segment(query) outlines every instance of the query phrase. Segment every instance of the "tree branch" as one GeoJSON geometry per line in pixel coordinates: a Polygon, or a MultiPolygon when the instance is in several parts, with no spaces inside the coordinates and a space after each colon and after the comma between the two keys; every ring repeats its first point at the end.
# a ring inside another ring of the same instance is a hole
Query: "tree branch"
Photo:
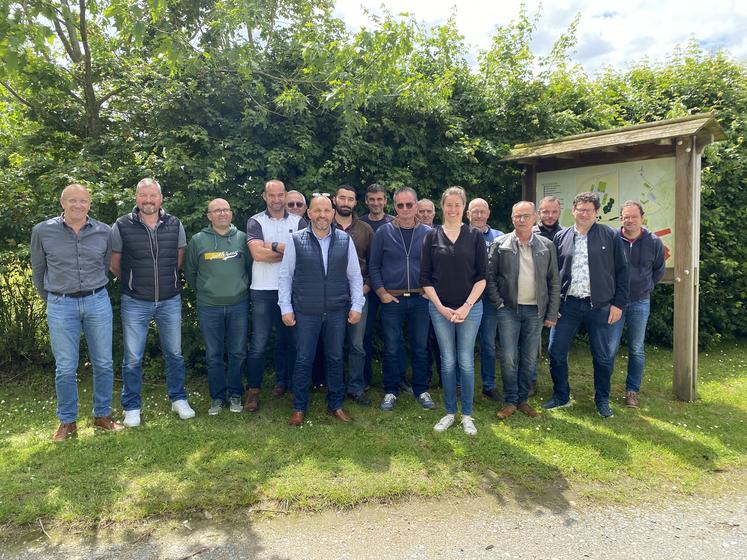
{"type": "MultiPolygon", "coordinates": [[[[64,23],[65,23],[67,30],[71,48],[75,56],[71,56],[72,60],[77,63],[82,59],[82,55],[77,35],[77,31],[72,14],[72,11],[67,0],[62,0],[63,10],[62,9],[64,23]]],[[[85,1],[81,0],[80,4],[83,8],[83,12],[85,9],[85,1]]],[[[82,13],[80,17],[84,17],[82,13]]]]}

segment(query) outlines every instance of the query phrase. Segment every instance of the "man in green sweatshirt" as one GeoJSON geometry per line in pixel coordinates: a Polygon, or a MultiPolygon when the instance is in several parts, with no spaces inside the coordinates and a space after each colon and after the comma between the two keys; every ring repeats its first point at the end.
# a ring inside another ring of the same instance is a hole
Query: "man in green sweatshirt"
{"type": "Polygon", "coordinates": [[[251,259],[247,246],[245,233],[238,230],[232,223],[232,209],[225,199],[214,199],[208,204],[207,217],[211,224],[192,237],[187,247],[184,271],[188,283],[196,292],[199,324],[205,342],[209,392],[212,400],[209,415],[218,415],[228,403],[232,412],[242,412],[243,376],[246,366],[248,322],[248,293],[251,259]],[[223,358],[227,353],[227,368],[223,358]]]}

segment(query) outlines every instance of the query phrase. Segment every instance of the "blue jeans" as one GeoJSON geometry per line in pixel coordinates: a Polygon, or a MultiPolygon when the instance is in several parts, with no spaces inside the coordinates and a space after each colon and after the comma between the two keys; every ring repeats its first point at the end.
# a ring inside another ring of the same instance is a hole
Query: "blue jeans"
{"type": "Polygon", "coordinates": [[[461,389],[461,406],[463,415],[471,415],[474,395],[474,348],[483,313],[483,303],[480,299],[471,309],[464,322],[460,323],[453,323],[440,314],[432,303],[429,303],[429,312],[441,352],[442,380],[444,395],[444,402],[447,414],[457,414],[457,382],[456,377],[458,369],[460,375],[461,389]]]}
{"type": "Polygon", "coordinates": [[[615,356],[619,348],[624,326],[627,326],[628,364],[626,382],[626,391],[639,392],[645,364],[645,351],[644,344],[647,322],[650,311],[650,298],[630,302],[624,312],[621,320],[613,324],[613,333],[611,354],[615,356]]]}
{"type": "Polygon", "coordinates": [[[360,321],[354,325],[346,324],[346,331],[348,346],[348,383],[347,392],[351,395],[358,395],[364,392],[366,384],[364,374],[366,355],[364,344],[364,337],[366,329],[368,310],[368,296],[367,301],[363,308],[360,321]]]}
{"type": "Polygon", "coordinates": [[[486,391],[494,389],[496,385],[496,331],[499,323],[496,308],[491,302],[483,298],[484,302],[483,307],[483,313],[479,331],[480,364],[481,370],[482,390],[486,391]]]}
{"type": "Polygon", "coordinates": [[[248,300],[224,306],[197,305],[199,323],[206,350],[206,363],[208,375],[208,386],[211,399],[219,399],[225,401],[229,398],[236,396],[240,397],[243,393],[242,377],[246,366],[248,323],[248,300]],[[227,369],[224,359],[224,354],[227,354],[227,369]]]}
{"type": "Polygon", "coordinates": [[[398,296],[399,303],[392,302],[387,304],[381,304],[382,333],[384,340],[383,373],[385,393],[399,394],[399,384],[402,377],[402,370],[400,358],[405,346],[404,333],[404,326],[406,322],[411,352],[412,374],[412,383],[413,391],[416,396],[428,390],[427,357],[427,342],[429,326],[428,313],[428,301],[418,294],[408,296],[398,296]]]}
{"type": "Polygon", "coordinates": [[[78,298],[47,294],[47,318],[51,347],[56,362],[55,381],[57,400],[57,415],[61,423],[68,423],[77,421],[78,409],[77,372],[79,363],[80,332],[84,332],[92,365],[93,381],[93,416],[110,416],[111,410],[113,383],[112,345],[112,329],[113,315],[108,292],[104,289],[91,296],[78,298]]]}
{"type": "Polygon", "coordinates": [[[187,398],[185,387],[185,365],[181,350],[181,296],[179,295],[158,302],[139,300],[123,294],[121,298],[121,314],[123,333],[124,352],[122,369],[123,385],[121,400],[123,409],[127,411],[141,408],[142,364],[150,322],[155,320],[159,337],[161,352],[165,361],[165,372],[168,396],[171,402],[187,398]]]}
{"type": "Polygon", "coordinates": [[[537,346],[541,337],[543,321],[538,314],[538,309],[536,305],[518,305],[516,310],[506,306],[497,310],[497,315],[501,350],[500,357],[504,399],[505,403],[517,405],[527,401],[532,374],[535,368],[537,359],[537,346]]]}
{"type": "Polygon", "coordinates": [[[265,354],[270,338],[272,330],[274,325],[276,336],[276,345],[275,352],[280,351],[287,355],[287,359],[276,363],[275,384],[290,389],[292,378],[291,365],[295,363],[295,347],[293,331],[282,323],[281,314],[278,304],[278,290],[251,290],[252,314],[252,331],[250,348],[247,356],[248,374],[248,388],[257,389],[261,387],[265,366],[265,354]]]}
{"type": "Polygon", "coordinates": [[[550,371],[553,382],[553,396],[562,403],[567,402],[570,397],[570,388],[568,380],[568,355],[573,339],[582,323],[588,332],[594,372],[595,400],[597,404],[608,402],[609,398],[611,376],[614,365],[614,355],[611,351],[611,339],[613,335],[613,328],[608,322],[610,307],[592,308],[588,301],[568,296],[565,300],[561,300],[560,317],[555,326],[551,329],[549,343],[550,371]]]}
{"type": "Polygon", "coordinates": [[[336,410],[342,407],[344,394],[343,359],[343,347],[345,338],[348,310],[341,310],[319,315],[308,315],[295,312],[296,326],[296,359],[293,377],[293,411],[306,412],[311,382],[312,368],[318,340],[322,337],[325,347],[325,365],[328,387],[326,398],[328,410],[336,410]]]}
{"type": "MultiPolygon", "coordinates": [[[[379,314],[379,310],[382,305],[380,299],[374,291],[370,291],[368,295],[368,307],[364,338],[365,361],[364,370],[364,377],[365,385],[370,385],[373,375],[372,363],[373,359],[373,341],[376,328],[376,324],[379,314]]],[[[402,380],[406,379],[406,352],[403,344],[399,354],[399,358],[400,376],[402,380]]]]}

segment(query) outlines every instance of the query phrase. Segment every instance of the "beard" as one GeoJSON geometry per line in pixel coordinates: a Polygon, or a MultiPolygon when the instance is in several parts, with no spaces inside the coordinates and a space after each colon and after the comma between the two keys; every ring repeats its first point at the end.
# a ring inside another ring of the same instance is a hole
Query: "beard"
{"type": "Polygon", "coordinates": [[[353,212],[353,208],[342,206],[336,208],[336,213],[343,217],[349,217],[353,212]]]}

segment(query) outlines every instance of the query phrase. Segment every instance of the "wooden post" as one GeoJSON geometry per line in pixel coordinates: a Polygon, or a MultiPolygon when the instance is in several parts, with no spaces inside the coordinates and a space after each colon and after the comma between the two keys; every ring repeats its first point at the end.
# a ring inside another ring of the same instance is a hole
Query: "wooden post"
{"type": "Polygon", "coordinates": [[[696,400],[697,355],[698,349],[697,333],[698,301],[698,249],[700,193],[699,188],[699,156],[696,152],[695,137],[679,137],[676,142],[675,185],[675,252],[674,275],[674,364],[673,390],[677,398],[686,401],[696,400]]]}

